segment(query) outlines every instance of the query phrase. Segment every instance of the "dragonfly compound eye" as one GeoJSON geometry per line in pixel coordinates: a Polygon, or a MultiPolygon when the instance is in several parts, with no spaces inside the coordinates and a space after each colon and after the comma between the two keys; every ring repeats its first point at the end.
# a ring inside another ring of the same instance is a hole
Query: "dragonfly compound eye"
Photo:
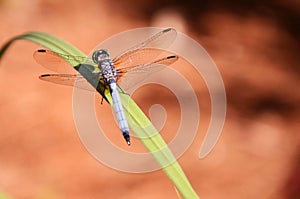
{"type": "Polygon", "coordinates": [[[110,59],[109,58],[109,53],[105,50],[98,50],[94,52],[92,56],[92,58],[95,63],[98,63],[104,60],[110,59]]]}

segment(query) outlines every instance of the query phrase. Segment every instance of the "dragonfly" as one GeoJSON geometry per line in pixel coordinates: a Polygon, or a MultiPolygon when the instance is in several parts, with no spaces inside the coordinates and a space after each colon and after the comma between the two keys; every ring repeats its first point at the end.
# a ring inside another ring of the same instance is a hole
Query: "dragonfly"
{"type": "Polygon", "coordinates": [[[164,68],[164,67],[172,64],[178,60],[178,56],[166,50],[174,41],[176,37],[176,30],[172,28],[167,28],[153,35],[144,41],[133,46],[114,58],[110,58],[109,50],[103,49],[99,49],[94,51],[91,57],[84,57],[68,54],[64,54],[44,49],[36,50],[33,56],[35,60],[42,66],[58,73],[54,74],[44,74],[39,76],[40,79],[49,82],[63,85],[74,86],[83,89],[104,92],[108,88],[111,95],[113,107],[120,131],[121,131],[126,142],[129,146],[131,143],[129,126],[123,109],[117,84],[120,80],[128,89],[139,81],[143,81],[147,76],[164,68]],[[60,73],[61,70],[68,66],[69,63],[80,73],[74,74],[64,74],[60,73]],[[158,57],[163,54],[167,54],[162,57],[158,57]]]}

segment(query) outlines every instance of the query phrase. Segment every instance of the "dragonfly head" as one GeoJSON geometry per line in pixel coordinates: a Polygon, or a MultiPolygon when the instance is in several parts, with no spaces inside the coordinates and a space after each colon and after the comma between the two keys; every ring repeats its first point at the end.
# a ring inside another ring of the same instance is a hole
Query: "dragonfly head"
{"type": "Polygon", "coordinates": [[[102,61],[105,60],[110,59],[110,58],[109,54],[107,50],[97,50],[93,53],[92,57],[93,61],[97,64],[102,61]]]}

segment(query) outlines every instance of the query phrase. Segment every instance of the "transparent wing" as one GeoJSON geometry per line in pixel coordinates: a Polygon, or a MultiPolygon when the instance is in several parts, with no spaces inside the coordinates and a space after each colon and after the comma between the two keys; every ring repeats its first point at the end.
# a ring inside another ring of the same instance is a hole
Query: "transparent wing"
{"type": "MultiPolygon", "coordinates": [[[[158,48],[167,48],[175,39],[177,34],[175,29],[169,28],[154,35],[145,41],[131,48],[113,60],[119,76],[120,77],[124,76],[125,73],[128,73],[123,81],[126,85],[125,87],[130,87],[135,83],[140,81],[152,73],[162,69],[164,67],[160,64],[169,65],[177,60],[178,56],[166,56],[163,58],[153,61],[157,56],[166,52],[168,52],[158,48]]],[[[75,72],[69,64],[70,64],[82,73],[87,74],[93,73],[93,71],[97,71],[97,67],[91,59],[84,57],[62,54],[48,50],[39,50],[34,53],[34,58],[38,63],[46,68],[59,73],[73,73],[75,72]]],[[[88,90],[94,90],[92,86],[90,86],[85,78],[79,74],[48,74],[40,76],[40,79],[53,83],[74,86],[88,90]]],[[[97,85],[99,78],[95,75],[91,74],[89,80],[90,83],[97,85]]]]}
{"type": "MultiPolygon", "coordinates": [[[[177,34],[176,30],[172,28],[167,28],[157,33],[146,40],[132,47],[125,51],[126,52],[137,49],[144,48],[160,48],[164,49],[170,46],[176,38],[177,34]]],[[[124,53],[120,55],[121,57],[124,53]]]]}
{"type": "Polygon", "coordinates": [[[141,43],[135,46],[134,46],[127,50],[119,56],[118,56],[114,59],[113,60],[115,64],[116,68],[129,67],[152,62],[155,58],[163,52],[162,49],[165,49],[171,45],[175,39],[177,34],[176,30],[171,28],[168,28],[154,35],[148,39],[141,43]]]}
{"type": "Polygon", "coordinates": [[[40,50],[35,51],[33,55],[34,59],[42,66],[46,68],[55,72],[62,73],[75,73],[73,67],[75,67],[77,67],[84,63],[85,65],[89,65],[95,67],[96,67],[92,60],[86,57],[84,57],[69,55],[59,53],[51,51],[51,50],[40,49],[40,50]],[[71,67],[70,64],[73,66],[71,67]]]}
{"type": "Polygon", "coordinates": [[[138,65],[138,66],[119,69],[117,69],[118,77],[118,81],[120,78],[120,84],[122,89],[127,90],[134,86],[134,85],[143,81],[147,79],[150,75],[163,69],[167,66],[172,64],[177,61],[179,57],[175,55],[170,55],[156,60],[152,62],[145,64],[138,65]]]}
{"type": "Polygon", "coordinates": [[[62,54],[49,50],[41,49],[36,51],[33,55],[35,60],[42,66],[50,70],[60,73],[65,73],[63,74],[49,74],[41,75],[39,78],[42,80],[58,84],[70,86],[75,86],[82,89],[93,91],[95,90],[81,74],[75,74],[77,70],[84,72],[89,77],[91,82],[96,82],[92,84],[96,84],[100,80],[96,74],[92,74],[95,69],[94,63],[89,58],[77,56],[62,54]],[[65,74],[69,72],[71,74],[65,74]],[[69,66],[72,65],[73,67],[69,66]],[[76,68],[76,70],[73,69],[76,68]]]}
{"type": "Polygon", "coordinates": [[[114,62],[114,65],[116,69],[122,68],[126,68],[128,70],[137,66],[141,66],[140,65],[152,63],[158,56],[158,55],[165,56],[170,54],[171,53],[167,51],[162,49],[152,48],[142,48],[144,49],[139,49],[129,52],[131,53],[127,55],[129,56],[123,56],[119,59],[114,62]]]}
{"type": "Polygon", "coordinates": [[[38,77],[41,79],[41,80],[57,84],[69,86],[74,86],[78,88],[91,91],[95,91],[95,87],[94,89],[83,76],[75,74],[44,74],[38,77]]]}

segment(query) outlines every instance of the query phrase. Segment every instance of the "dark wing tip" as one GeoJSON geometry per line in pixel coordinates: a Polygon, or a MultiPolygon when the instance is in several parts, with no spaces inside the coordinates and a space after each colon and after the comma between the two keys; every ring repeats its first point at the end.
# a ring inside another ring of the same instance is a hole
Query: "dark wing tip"
{"type": "Polygon", "coordinates": [[[172,30],[174,28],[166,28],[168,29],[164,29],[163,32],[168,32],[172,30]]]}
{"type": "Polygon", "coordinates": [[[41,49],[37,50],[37,52],[46,52],[46,50],[44,49],[41,49]]]}
{"type": "Polygon", "coordinates": [[[167,57],[169,59],[177,58],[179,57],[175,55],[172,55],[167,57]]]}
{"type": "Polygon", "coordinates": [[[168,60],[172,61],[172,63],[177,61],[179,58],[179,56],[175,55],[171,55],[167,57],[167,61],[168,60]]]}
{"type": "Polygon", "coordinates": [[[43,74],[39,76],[40,78],[45,77],[47,77],[51,75],[49,74],[43,74]]]}

